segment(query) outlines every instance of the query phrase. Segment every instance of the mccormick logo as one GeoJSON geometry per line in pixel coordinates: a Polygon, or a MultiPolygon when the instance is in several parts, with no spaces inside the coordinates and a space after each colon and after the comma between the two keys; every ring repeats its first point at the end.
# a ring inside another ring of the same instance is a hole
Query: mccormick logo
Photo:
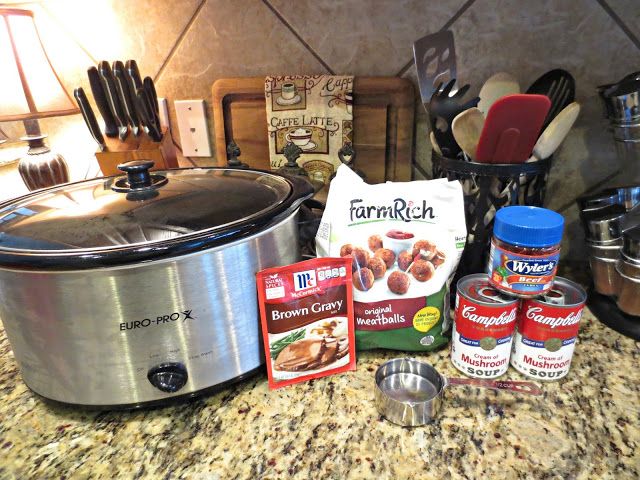
{"type": "Polygon", "coordinates": [[[310,270],[306,271],[293,273],[294,281],[294,287],[295,291],[306,290],[310,288],[316,287],[316,274],[315,270],[310,270]]]}
{"type": "Polygon", "coordinates": [[[515,321],[517,313],[517,309],[515,308],[508,312],[505,311],[501,312],[499,316],[485,316],[476,314],[476,306],[465,306],[462,310],[462,317],[484,326],[485,328],[496,325],[505,325],[515,321]]]}
{"type": "Polygon", "coordinates": [[[354,199],[350,201],[350,216],[351,222],[361,223],[356,221],[361,220],[363,221],[389,219],[398,220],[406,222],[415,221],[427,221],[436,218],[433,211],[433,207],[427,205],[426,201],[415,203],[412,201],[407,201],[401,198],[396,198],[391,204],[381,205],[369,205],[363,204],[363,199],[354,199]]]}
{"type": "Polygon", "coordinates": [[[565,317],[547,316],[540,314],[543,310],[543,308],[530,306],[527,310],[525,315],[527,319],[529,319],[541,324],[551,327],[552,329],[559,326],[568,326],[577,324],[581,318],[581,311],[571,312],[565,317]]]}
{"type": "Polygon", "coordinates": [[[553,272],[556,266],[556,261],[551,260],[551,261],[542,262],[537,260],[509,260],[504,264],[508,270],[517,274],[534,275],[545,275],[553,272]]]}

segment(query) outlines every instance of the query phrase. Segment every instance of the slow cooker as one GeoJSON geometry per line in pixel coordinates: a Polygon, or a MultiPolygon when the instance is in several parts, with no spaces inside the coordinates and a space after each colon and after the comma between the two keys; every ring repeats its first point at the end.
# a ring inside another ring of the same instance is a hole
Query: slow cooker
{"type": "Polygon", "coordinates": [[[264,362],[259,331],[255,273],[264,268],[288,264],[300,259],[296,216],[303,201],[314,193],[308,181],[263,171],[216,168],[194,168],[150,172],[152,161],[134,161],[120,166],[127,176],[100,178],[43,189],[0,205],[0,316],[27,387],[46,398],[70,404],[107,408],[143,406],[191,396],[224,386],[254,373],[264,362]]]}

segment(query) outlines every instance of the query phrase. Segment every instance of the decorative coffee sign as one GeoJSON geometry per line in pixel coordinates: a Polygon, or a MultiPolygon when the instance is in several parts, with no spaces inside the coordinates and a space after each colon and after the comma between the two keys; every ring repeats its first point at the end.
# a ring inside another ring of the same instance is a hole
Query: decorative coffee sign
{"type": "MultiPolygon", "coordinates": [[[[278,169],[287,162],[282,153],[284,148],[288,143],[293,143],[302,149],[303,153],[298,163],[308,170],[312,170],[311,166],[321,164],[324,170],[329,166],[335,170],[340,163],[337,153],[343,145],[352,139],[352,103],[353,76],[334,76],[318,75],[316,76],[289,76],[267,77],[265,81],[265,93],[269,136],[270,164],[272,169],[278,169]],[[306,162],[315,162],[307,168],[306,162]]],[[[322,178],[329,178],[323,170],[322,178]]]]}

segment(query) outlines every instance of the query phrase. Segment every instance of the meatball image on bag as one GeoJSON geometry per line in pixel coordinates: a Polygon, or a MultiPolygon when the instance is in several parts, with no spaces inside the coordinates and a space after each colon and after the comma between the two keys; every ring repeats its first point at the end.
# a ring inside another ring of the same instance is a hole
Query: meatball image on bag
{"type": "Polygon", "coordinates": [[[392,268],[395,262],[396,255],[392,250],[383,248],[376,250],[374,256],[382,259],[385,263],[388,269],[392,268]]]}
{"type": "Polygon", "coordinates": [[[359,269],[367,266],[370,257],[369,253],[365,250],[361,248],[357,247],[351,247],[351,251],[348,255],[352,257],[352,271],[355,271],[359,269]]]}
{"type": "Polygon", "coordinates": [[[352,244],[345,244],[340,248],[340,252],[339,256],[342,257],[346,256],[351,254],[353,249],[354,248],[352,244]]]}
{"type": "Polygon", "coordinates": [[[369,258],[367,267],[372,271],[375,279],[379,279],[383,278],[387,270],[387,267],[384,261],[379,257],[373,257],[369,258]]]}
{"type": "Polygon", "coordinates": [[[389,289],[394,293],[401,295],[406,294],[409,288],[410,283],[410,279],[408,275],[402,272],[398,271],[393,271],[389,276],[387,280],[387,284],[389,289]]]}
{"type": "Polygon", "coordinates": [[[416,255],[421,254],[425,260],[431,260],[435,256],[437,247],[433,242],[426,240],[419,240],[414,244],[412,252],[414,259],[416,255]]]}
{"type": "Polygon", "coordinates": [[[410,265],[413,260],[412,252],[408,251],[402,251],[398,256],[398,268],[403,271],[406,271],[407,269],[410,265]]]}
{"type": "Polygon", "coordinates": [[[411,273],[415,279],[421,282],[425,282],[431,279],[435,272],[435,268],[431,262],[427,260],[420,260],[416,260],[411,268],[411,273]]]}
{"type": "Polygon", "coordinates": [[[374,252],[379,249],[383,247],[383,243],[382,239],[380,235],[373,235],[368,238],[368,246],[371,251],[374,252]]]}
{"type": "Polygon", "coordinates": [[[436,250],[436,254],[435,255],[431,260],[431,261],[436,269],[437,268],[445,262],[446,258],[446,257],[445,253],[440,250],[436,250]]]}
{"type": "Polygon", "coordinates": [[[372,271],[367,267],[363,267],[353,272],[353,284],[356,289],[362,291],[367,291],[373,286],[374,282],[374,275],[372,271]]]}

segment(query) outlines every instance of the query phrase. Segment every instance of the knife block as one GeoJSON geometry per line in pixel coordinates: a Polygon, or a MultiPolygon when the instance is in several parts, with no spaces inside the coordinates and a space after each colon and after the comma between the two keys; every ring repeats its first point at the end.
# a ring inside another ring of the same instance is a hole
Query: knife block
{"type": "Polygon", "coordinates": [[[117,175],[122,173],[117,167],[119,164],[135,160],[152,160],[155,166],[150,170],[164,170],[179,167],[175,149],[170,132],[165,127],[162,131],[163,135],[161,142],[154,142],[148,136],[143,133],[137,138],[130,135],[125,142],[121,142],[117,139],[105,138],[107,142],[107,148],[103,151],[96,152],[96,158],[102,172],[105,176],[117,175]]]}

